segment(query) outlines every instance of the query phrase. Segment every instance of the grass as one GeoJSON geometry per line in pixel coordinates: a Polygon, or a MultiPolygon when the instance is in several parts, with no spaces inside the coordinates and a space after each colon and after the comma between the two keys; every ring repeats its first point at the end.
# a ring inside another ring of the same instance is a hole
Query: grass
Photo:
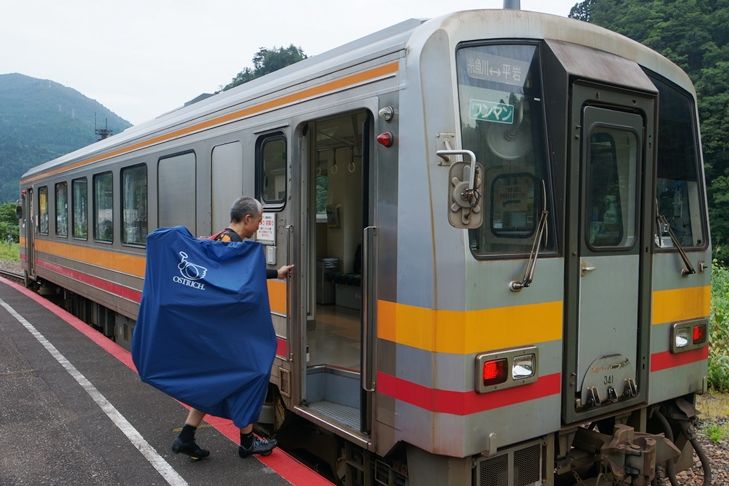
{"type": "Polygon", "coordinates": [[[716,392],[729,392],[729,270],[714,262],[712,269],[712,276],[710,338],[711,343],[710,350],[708,376],[710,388],[716,392]]]}
{"type": "Polygon", "coordinates": [[[0,243],[0,260],[3,260],[17,262],[19,261],[19,243],[0,243]]]}
{"type": "Polygon", "coordinates": [[[715,444],[719,443],[726,438],[729,433],[729,426],[725,424],[723,425],[712,423],[704,427],[704,431],[707,437],[715,444]]]}

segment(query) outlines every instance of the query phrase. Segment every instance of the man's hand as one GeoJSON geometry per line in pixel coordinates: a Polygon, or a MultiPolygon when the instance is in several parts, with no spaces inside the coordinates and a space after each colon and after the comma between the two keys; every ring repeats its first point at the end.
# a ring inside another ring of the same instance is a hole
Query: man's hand
{"type": "Polygon", "coordinates": [[[279,279],[284,278],[290,275],[294,266],[295,265],[283,265],[277,270],[278,276],[279,279]]]}

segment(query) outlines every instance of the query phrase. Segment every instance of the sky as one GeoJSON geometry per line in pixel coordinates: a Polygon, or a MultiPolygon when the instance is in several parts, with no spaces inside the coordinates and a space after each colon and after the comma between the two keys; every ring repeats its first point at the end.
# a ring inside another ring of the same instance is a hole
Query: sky
{"type": "MultiPolygon", "coordinates": [[[[504,0],[366,0],[257,0],[0,0],[2,19],[0,30],[0,74],[19,73],[41,79],[49,79],[72,88],[97,101],[135,125],[179,107],[202,93],[217,91],[246,67],[252,67],[252,58],[259,49],[296,45],[310,57],[410,18],[430,18],[454,11],[481,8],[501,8],[504,0]]],[[[567,16],[571,8],[579,0],[521,0],[521,9],[567,16]]]]}

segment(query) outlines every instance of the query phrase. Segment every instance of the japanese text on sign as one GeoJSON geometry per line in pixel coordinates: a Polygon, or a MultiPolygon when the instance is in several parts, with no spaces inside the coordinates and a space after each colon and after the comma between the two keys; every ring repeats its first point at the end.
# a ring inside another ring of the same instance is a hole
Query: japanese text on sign
{"type": "Polygon", "coordinates": [[[275,220],[276,213],[265,213],[264,211],[263,216],[256,235],[256,240],[261,243],[266,244],[275,244],[275,229],[276,225],[275,220]]]}
{"type": "Polygon", "coordinates": [[[492,81],[518,86],[523,86],[524,80],[529,68],[530,63],[493,55],[489,55],[484,57],[473,55],[467,57],[467,73],[469,77],[477,79],[492,81]]]}
{"type": "Polygon", "coordinates": [[[471,119],[479,121],[484,121],[496,123],[512,124],[514,121],[514,115],[515,109],[513,105],[497,102],[477,100],[470,100],[469,105],[469,112],[471,119]]]}

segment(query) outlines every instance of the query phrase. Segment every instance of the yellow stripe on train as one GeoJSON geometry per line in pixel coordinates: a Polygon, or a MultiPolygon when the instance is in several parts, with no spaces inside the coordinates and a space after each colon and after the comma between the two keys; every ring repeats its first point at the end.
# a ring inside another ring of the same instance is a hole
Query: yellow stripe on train
{"type": "Polygon", "coordinates": [[[656,291],[652,292],[652,324],[656,325],[695,318],[700,318],[708,316],[710,312],[711,286],[701,286],[699,287],[693,287],[656,291]]]}
{"type": "Polygon", "coordinates": [[[429,309],[380,300],[377,307],[377,332],[378,338],[428,351],[459,354],[468,354],[562,339],[563,319],[563,305],[561,301],[486,309],[463,311],[429,309]]]}
{"type": "Polygon", "coordinates": [[[145,265],[145,257],[127,254],[116,251],[108,251],[84,246],[61,243],[40,239],[35,239],[35,246],[36,251],[95,266],[142,278],[144,277],[145,265]]]}

